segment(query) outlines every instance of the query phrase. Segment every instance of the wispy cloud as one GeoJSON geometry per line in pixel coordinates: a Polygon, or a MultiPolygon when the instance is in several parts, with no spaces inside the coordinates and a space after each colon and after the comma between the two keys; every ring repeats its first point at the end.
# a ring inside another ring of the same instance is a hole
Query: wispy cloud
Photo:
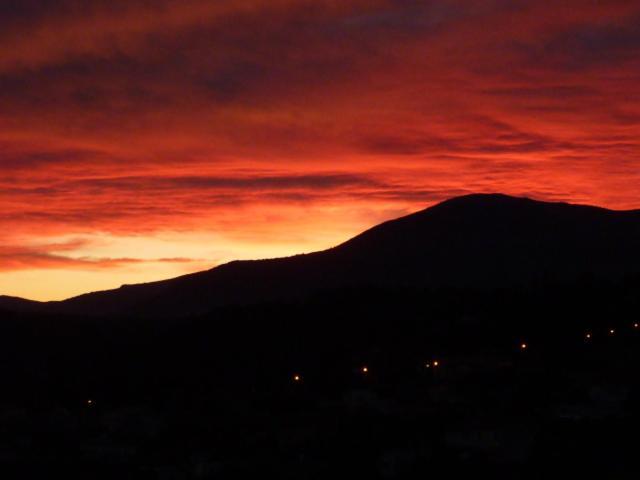
{"type": "Polygon", "coordinates": [[[111,269],[133,264],[154,263],[202,263],[203,259],[179,258],[113,258],[105,257],[99,258],[88,256],[73,256],[73,251],[81,247],[87,247],[86,241],[70,241],[72,242],[44,244],[28,246],[22,245],[0,245],[0,272],[5,272],[21,270],[46,269],[71,269],[94,270],[111,269]]]}

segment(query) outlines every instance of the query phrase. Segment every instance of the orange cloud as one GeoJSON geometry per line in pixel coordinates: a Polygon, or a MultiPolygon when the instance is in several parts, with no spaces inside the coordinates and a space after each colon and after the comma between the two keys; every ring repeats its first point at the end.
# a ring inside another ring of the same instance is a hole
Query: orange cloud
{"type": "MultiPolygon", "coordinates": [[[[372,224],[458,194],[494,191],[622,208],[639,207],[640,143],[637,134],[640,118],[640,8],[632,2],[572,0],[553,5],[538,0],[474,2],[461,0],[229,1],[94,1],[82,2],[27,0],[0,8],[0,236],[0,271],[23,269],[62,271],[51,283],[60,283],[68,270],[102,269],[99,286],[129,282],[139,252],[127,246],[130,238],[171,239],[176,248],[155,258],[202,258],[204,263],[184,263],[181,271],[240,257],[285,254],[330,246],[372,224]],[[56,237],[99,236],[119,247],[105,255],[94,245],[77,245],[65,252],[30,247],[57,243],[56,237]]],[[[180,273],[169,261],[142,274],[140,263],[135,280],[180,273]]],[[[82,277],[68,293],[89,287],[82,277]]],[[[0,287],[15,284],[6,276],[0,287]]],[[[19,293],[30,291],[23,279],[19,293]]],[[[37,296],[47,297],[44,283],[37,296]]]]}
{"type": "Polygon", "coordinates": [[[95,270],[116,268],[125,265],[147,263],[184,263],[201,262],[201,259],[177,258],[156,258],[152,259],[134,258],[111,258],[75,257],[66,255],[61,252],[72,252],[82,243],[74,242],[69,242],[64,244],[53,244],[34,246],[10,245],[4,245],[0,247],[0,272],[40,269],[82,269],[95,270]]]}

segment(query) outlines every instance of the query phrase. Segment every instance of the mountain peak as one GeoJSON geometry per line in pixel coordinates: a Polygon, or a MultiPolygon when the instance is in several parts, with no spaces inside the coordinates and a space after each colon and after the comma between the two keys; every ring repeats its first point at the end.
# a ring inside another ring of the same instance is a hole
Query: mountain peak
{"type": "Polygon", "coordinates": [[[539,205],[570,205],[562,202],[552,202],[536,200],[526,197],[515,196],[499,193],[475,193],[447,199],[433,207],[441,206],[445,207],[450,206],[469,206],[474,207],[478,206],[487,207],[505,206],[510,207],[517,207],[539,205]]]}
{"type": "Polygon", "coordinates": [[[396,288],[521,288],[545,282],[573,282],[586,277],[610,280],[640,274],[640,211],[613,211],[595,207],[541,201],[495,193],[466,195],[448,200],[416,213],[380,224],[336,247],[321,252],[278,259],[233,262],[205,271],[165,281],[127,286],[114,290],[87,294],[64,301],[44,304],[0,297],[0,305],[6,308],[43,310],[78,313],[107,313],[187,314],[204,312],[221,305],[242,304],[295,299],[325,290],[369,286],[396,288]]]}
{"type": "Polygon", "coordinates": [[[503,203],[510,203],[524,201],[536,201],[526,197],[522,197],[499,193],[472,193],[469,194],[453,197],[443,201],[442,203],[476,203],[480,202],[503,203]]]}

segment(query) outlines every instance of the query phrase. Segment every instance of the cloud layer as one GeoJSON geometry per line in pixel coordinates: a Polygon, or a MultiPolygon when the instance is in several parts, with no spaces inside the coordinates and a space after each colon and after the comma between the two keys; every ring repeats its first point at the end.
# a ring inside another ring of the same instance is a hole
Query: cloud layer
{"type": "Polygon", "coordinates": [[[628,1],[568,0],[552,4],[540,0],[490,1],[345,0],[341,1],[281,0],[77,1],[28,0],[0,3],[0,245],[0,293],[53,298],[44,284],[34,290],[18,271],[28,271],[69,287],[55,290],[57,296],[180,273],[236,257],[260,257],[327,247],[378,221],[415,210],[452,195],[492,191],[623,208],[640,208],[640,27],[640,6],[628,1]],[[162,245],[154,258],[139,250],[140,241],[162,245]],[[96,272],[95,281],[73,280],[83,270],[96,272]],[[89,236],[93,241],[80,245],[67,241],[89,236]]]}

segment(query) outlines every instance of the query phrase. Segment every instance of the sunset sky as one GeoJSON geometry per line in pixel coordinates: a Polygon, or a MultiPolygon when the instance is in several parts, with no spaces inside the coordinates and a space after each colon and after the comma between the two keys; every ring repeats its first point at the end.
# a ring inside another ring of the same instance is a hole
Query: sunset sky
{"type": "Polygon", "coordinates": [[[500,192],[542,199],[595,204],[618,209],[640,208],[640,1],[538,0],[308,0],[23,0],[0,3],[0,293],[36,299],[60,299],[88,291],[165,278],[212,267],[232,259],[282,256],[330,247],[381,221],[415,211],[448,197],[474,192],[500,192]]]}

